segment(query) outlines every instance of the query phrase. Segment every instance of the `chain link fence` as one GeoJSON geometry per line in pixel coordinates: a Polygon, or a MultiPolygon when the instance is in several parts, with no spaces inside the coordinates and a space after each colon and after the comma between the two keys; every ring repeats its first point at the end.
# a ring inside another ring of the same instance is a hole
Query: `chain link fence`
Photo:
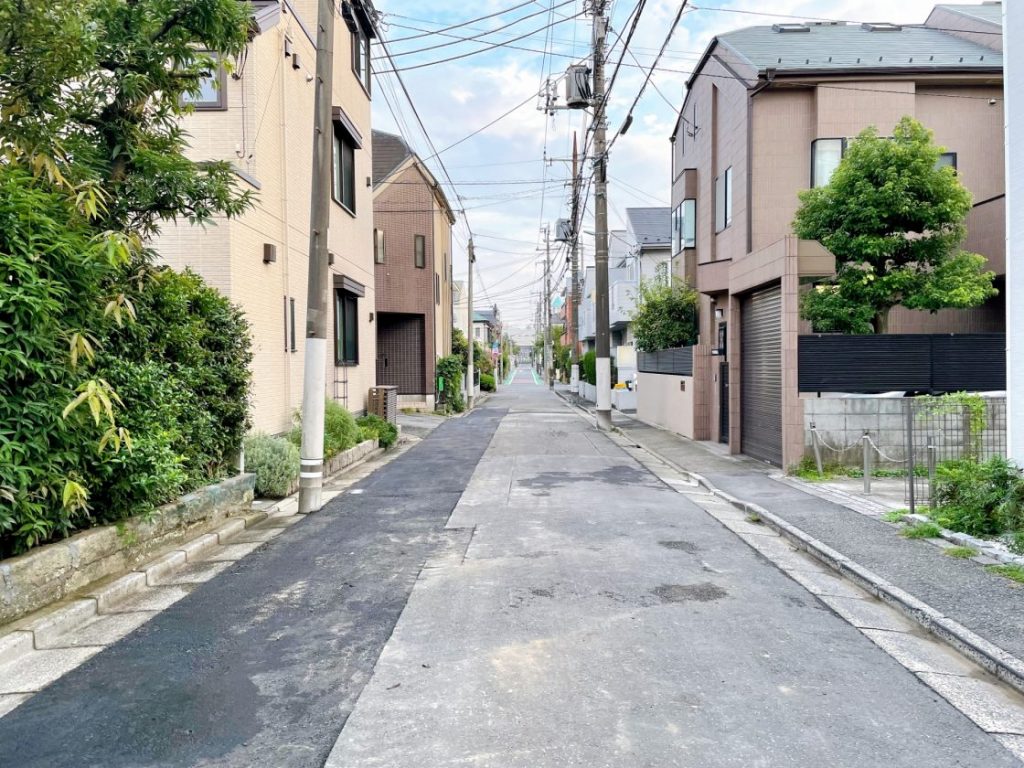
{"type": "Polygon", "coordinates": [[[1006,397],[980,397],[971,395],[962,397],[935,397],[909,398],[905,400],[907,481],[906,486],[906,501],[911,512],[932,505],[937,468],[944,462],[969,458],[979,461],[1006,454],[1006,397]]]}

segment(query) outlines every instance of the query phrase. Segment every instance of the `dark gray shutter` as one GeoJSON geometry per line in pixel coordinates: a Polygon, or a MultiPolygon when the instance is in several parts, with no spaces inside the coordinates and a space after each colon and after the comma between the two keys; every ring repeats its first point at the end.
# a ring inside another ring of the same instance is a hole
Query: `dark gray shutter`
{"type": "Polygon", "coordinates": [[[766,290],[755,292],[743,300],[741,314],[741,367],[742,371],[741,390],[741,449],[744,454],[778,465],[782,464],[782,428],[781,289],[777,286],[766,290]]]}

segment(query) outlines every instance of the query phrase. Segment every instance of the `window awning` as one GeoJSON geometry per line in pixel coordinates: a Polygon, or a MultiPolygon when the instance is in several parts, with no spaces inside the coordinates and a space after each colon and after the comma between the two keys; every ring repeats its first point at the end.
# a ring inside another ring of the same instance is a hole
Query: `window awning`
{"type": "Polygon", "coordinates": [[[332,109],[332,120],[339,125],[347,133],[350,140],[357,149],[362,149],[362,137],[360,133],[353,122],[341,108],[335,105],[332,109]]]}
{"type": "Polygon", "coordinates": [[[365,286],[362,284],[344,275],[340,275],[334,274],[334,288],[340,288],[359,297],[365,297],[365,286]]]}

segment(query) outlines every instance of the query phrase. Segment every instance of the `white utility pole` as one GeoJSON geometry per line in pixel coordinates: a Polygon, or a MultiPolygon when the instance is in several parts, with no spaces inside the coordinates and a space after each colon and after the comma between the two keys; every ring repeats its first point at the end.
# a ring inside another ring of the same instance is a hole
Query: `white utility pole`
{"type": "Polygon", "coordinates": [[[475,352],[473,294],[473,273],[475,261],[475,255],[473,242],[471,238],[468,242],[467,254],[469,268],[467,282],[468,316],[468,329],[467,333],[468,345],[466,380],[466,411],[472,410],[474,404],[475,374],[475,367],[474,358],[475,352]]]}
{"type": "Polygon", "coordinates": [[[1024,100],[1018,89],[1024,86],[1024,7],[1019,0],[1003,3],[1004,63],[1005,152],[1006,162],[1006,217],[1007,227],[1006,252],[1007,410],[1007,439],[1008,457],[1024,467],[1024,206],[1024,100]]]}
{"type": "Polygon", "coordinates": [[[604,65],[607,22],[605,15],[605,0],[594,0],[593,6],[594,150],[595,226],[596,357],[597,425],[602,429],[612,428],[611,411],[611,379],[609,307],[607,180],[605,84],[604,65]]]}
{"type": "Polygon", "coordinates": [[[578,155],[576,135],[574,131],[573,138],[573,145],[572,166],[573,186],[571,210],[572,221],[571,232],[572,241],[571,260],[571,289],[570,293],[572,305],[571,315],[568,319],[570,324],[571,363],[570,392],[574,395],[578,395],[579,389],[579,278],[578,274],[579,264],[579,210],[581,180],[578,165],[578,155]]]}
{"type": "Polygon", "coordinates": [[[550,246],[550,228],[546,226],[544,234],[545,238],[545,257],[544,322],[545,329],[544,344],[544,361],[545,377],[549,387],[553,387],[552,342],[551,313],[551,269],[550,246]]]}
{"type": "Polygon", "coordinates": [[[332,107],[334,8],[333,0],[319,0],[314,105],[315,119],[312,170],[310,235],[308,266],[306,327],[302,412],[301,457],[298,511],[303,514],[318,511],[322,504],[324,429],[325,407],[326,353],[329,305],[327,291],[329,279],[328,256],[328,233],[330,214],[330,193],[332,177],[332,107]]]}

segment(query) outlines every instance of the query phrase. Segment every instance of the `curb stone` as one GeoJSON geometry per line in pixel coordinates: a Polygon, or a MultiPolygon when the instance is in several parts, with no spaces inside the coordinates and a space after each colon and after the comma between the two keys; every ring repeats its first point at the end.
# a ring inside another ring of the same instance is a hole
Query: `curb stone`
{"type": "MultiPolygon", "coordinates": [[[[781,535],[798,549],[803,551],[907,617],[960,653],[1020,693],[1024,694],[1024,661],[1016,657],[920,600],[757,504],[739,499],[720,489],[700,474],[687,469],[641,443],[630,436],[628,442],[672,467],[716,497],[747,514],[756,514],[761,521],[781,535]]],[[[617,442],[628,441],[623,434],[608,433],[617,442]]],[[[570,406],[579,411],[579,407],[562,397],[570,406]]],[[[582,412],[581,416],[589,419],[589,412],[582,412]]]]}

